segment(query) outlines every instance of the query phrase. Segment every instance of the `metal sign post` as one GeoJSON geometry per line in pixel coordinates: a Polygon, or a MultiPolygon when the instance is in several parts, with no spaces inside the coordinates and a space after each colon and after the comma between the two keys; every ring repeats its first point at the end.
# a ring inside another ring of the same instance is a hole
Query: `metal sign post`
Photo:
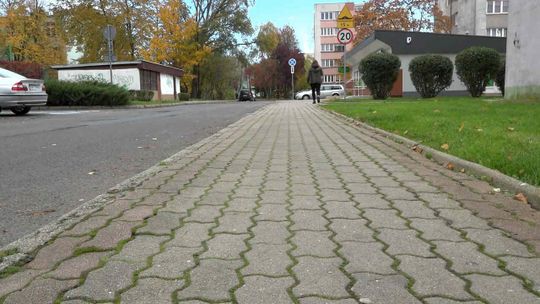
{"type": "Polygon", "coordinates": [[[345,99],[347,94],[346,93],[346,48],[345,50],[346,45],[352,42],[354,35],[353,33],[350,29],[346,28],[342,28],[337,34],[337,36],[338,42],[344,46],[343,61],[343,84],[345,92],[344,96],[342,97],[345,99]]]}
{"type": "Polygon", "coordinates": [[[290,60],[289,58],[288,64],[290,65],[291,69],[291,76],[292,92],[292,100],[296,99],[294,97],[294,78],[295,66],[297,62],[296,63],[296,59],[292,58],[290,60]]]}
{"type": "Polygon", "coordinates": [[[113,48],[113,41],[116,35],[116,28],[111,25],[107,25],[103,32],[104,36],[108,43],[108,57],[110,73],[110,81],[111,85],[113,83],[113,79],[112,62],[114,61],[113,48]]]}

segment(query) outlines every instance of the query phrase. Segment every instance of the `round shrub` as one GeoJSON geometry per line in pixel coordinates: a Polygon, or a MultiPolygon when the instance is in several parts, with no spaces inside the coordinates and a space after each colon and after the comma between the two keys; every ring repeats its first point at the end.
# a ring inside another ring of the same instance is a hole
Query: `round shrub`
{"type": "Polygon", "coordinates": [[[435,97],[442,91],[450,86],[452,82],[453,68],[453,63],[449,58],[438,55],[424,55],[415,58],[410,62],[409,69],[412,81],[418,93],[424,98],[430,98],[435,97]]]}
{"type": "Polygon", "coordinates": [[[374,53],[364,58],[360,63],[359,68],[362,75],[362,79],[372,94],[374,99],[386,99],[389,95],[394,83],[398,76],[401,63],[398,57],[392,54],[386,53],[374,53]]]}
{"type": "Polygon", "coordinates": [[[500,64],[500,55],[496,50],[484,47],[471,47],[460,52],[456,57],[456,71],[461,81],[464,83],[472,97],[480,97],[485,90],[486,86],[490,80],[496,77],[500,64]]]}
{"type": "Polygon", "coordinates": [[[501,60],[500,64],[499,69],[496,76],[495,82],[497,86],[501,92],[504,97],[505,91],[505,60],[504,56],[501,56],[501,60]]]}

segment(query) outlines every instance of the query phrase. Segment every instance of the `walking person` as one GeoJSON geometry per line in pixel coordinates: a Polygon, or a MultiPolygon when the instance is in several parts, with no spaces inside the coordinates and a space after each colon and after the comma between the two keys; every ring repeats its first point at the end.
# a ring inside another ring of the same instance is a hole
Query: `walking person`
{"type": "Polygon", "coordinates": [[[312,90],[312,94],[313,104],[318,103],[320,103],[320,90],[322,82],[323,76],[323,70],[320,66],[317,60],[314,60],[310,69],[308,73],[308,82],[310,85],[312,90]]]}

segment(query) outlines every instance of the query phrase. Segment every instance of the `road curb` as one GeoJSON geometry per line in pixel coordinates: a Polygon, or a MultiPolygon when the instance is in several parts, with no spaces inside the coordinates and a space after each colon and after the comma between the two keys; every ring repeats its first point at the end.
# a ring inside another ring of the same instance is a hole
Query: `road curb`
{"type": "Polygon", "coordinates": [[[61,111],[68,110],[93,110],[116,109],[148,109],[157,108],[172,107],[190,105],[195,105],[202,104],[200,105],[209,104],[222,104],[235,103],[235,100],[218,100],[214,101],[191,101],[172,103],[141,105],[112,106],[86,106],[88,107],[80,106],[44,106],[32,107],[33,110],[44,110],[48,111],[57,110],[61,111]]]}
{"type": "Polygon", "coordinates": [[[242,122],[246,118],[256,114],[265,109],[269,105],[266,105],[254,112],[248,114],[217,132],[182,150],[140,173],[132,177],[125,180],[109,189],[104,193],[87,202],[48,224],[31,233],[24,236],[0,248],[0,252],[15,252],[3,258],[0,263],[0,272],[11,266],[23,264],[30,261],[34,252],[41,247],[74,225],[82,221],[91,214],[97,211],[106,205],[113,202],[118,194],[134,188],[140,185],[148,178],[164,170],[162,163],[171,163],[181,159],[185,156],[219,137],[237,124],[242,122]]]}
{"type": "Polygon", "coordinates": [[[540,188],[533,186],[497,171],[483,166],[437,150],[401,136],[372,126],[344,115],[322,107],[322,109],[331,114],[354,125],[377,133],[398,143],[407,145],[409,149],[416,146],[422,149],[421,155],[431,154],[433,160],[440,164],[445,166],[450,163],[454,165],[454,168],[458,171],[463,169],[468,173],[478,177],[486,177],[488,182],[496,187],[516,193],[523,193],[527,198],[530,205],[536,210],[540,210],[540,188]]]}

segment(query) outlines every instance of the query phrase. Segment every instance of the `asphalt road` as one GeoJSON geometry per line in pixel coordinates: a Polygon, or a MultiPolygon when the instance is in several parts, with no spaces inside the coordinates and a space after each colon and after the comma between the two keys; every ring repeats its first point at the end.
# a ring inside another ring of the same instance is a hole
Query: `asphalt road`
{"type": "Polygon", "coordinates": [[[25,117],[14,117],[8,110],[0,114],[0,247],[33,231],[97,196],[116,184],[141,172],[190,145],[195,143],[267,104],[266,102],[188,105],[167,108],[84,111],[32,111],[25,117]]]}

